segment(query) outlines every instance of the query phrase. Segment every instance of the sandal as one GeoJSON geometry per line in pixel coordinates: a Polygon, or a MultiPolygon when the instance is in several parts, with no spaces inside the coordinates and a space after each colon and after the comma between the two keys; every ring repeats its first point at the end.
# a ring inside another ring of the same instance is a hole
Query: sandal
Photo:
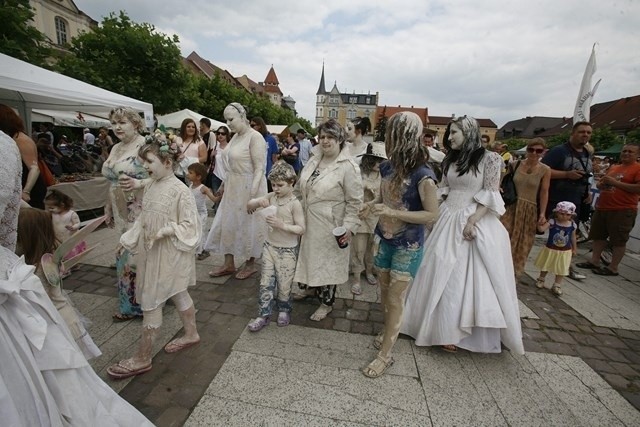
{"type": "Polygon", "coordinates": [[[563,293],[560,287],[560,286],[555,285],[551,288],[551,292],[556,296],[561,296],[563,293]]]}
{"type": "Polygon", "coordinates": [[[441,347],[443,351],[451,353],[457,353],[457,347],[454,345],[442,345],[441,347]]]}
{"type": "Polygon", "coordinates": [[[545,279],[538,278],[536,281],[536,284],[535,284],[538,289],[543,289],[545,286],[545,279]]]}
{"type": "Polygon", "coordinates": [[[270,321],[270,317],[258,317],[252,321],[248,324],[248,329],[252,332],[257,332],[259,331],[268,325],[270,321]]]}
{"type": "Polygon", "coordinates": [[[230,275],[236,272],[236,268],[230,269],[226,268],[222,268],[222,269],[216,271],[212,271],[207,274],[211,277],[220,277],[230,275]]]}
{"type": "Polygon", "coordinates": [[[351,293],[355,295],[361,295],[362,293],[362,289],[360,284],[358,283],[354,283],[351,287],[351,293]]]}
{"type": "Polygon", "coordinates": [[[326,304],[321,304],[319,308],[310,316],[310,320],[315,321],[320,321],[326,318],[329,313],[333,310],[332,306],[324,305],[326,304]]]}
{"type": "Polygon", "coordinates": [[[277,319],[277,326],[281,327],[288,326],[290,323],[290,313],[288,312],[280,312],[277,319]]]}
{"type": "Polygon", "coordinates": [[[193,346],[199,344],[200,340],[188,342],[184,342],[182,343],[178,341],[185,337],[181,337],[174,340],[165,345],[164,350],[167,353],[175,353],[193,346]]]}
{"type": "Polygon", "coordinates": [[[142,318],[142,315],[130,314],[123,314],[119,312],[116,312],[116,313],[112,315],[112,320],[115,322],[124,322],[135,319],[140,318],[142,318]]]}
{"type": "Polygon", "coordinates": [[[135,369],[128,367],[123,364],[124,361],[119,361],[119,362],[109,367],[107,370],[108,375],[113,379],[124,379],[145,373],[152,369],[152,364],[135,369]]]}
{"type": "Polygon", "coordinates": [[[245,269],[240,271],[234,277],[239,280],[244,280],[250,277],[258,271],[256,269],[248,270],[245,269]]]}
{"type": "Polygon", "coordinates": [[[364,375],[370,378],[377,378],[383,375],[394,363],[394,359],[390,358],[385,361],[379,354],[367,367],[362,370],[364,375]]]}
{"type": "Polygon", "coordinates": [[[383,332],[380,332],[374,339],[373,343],[373,347],[377,350],[380,350],[381,346],[382,346],[383,338],[384,337],[383,332]]]}
{"type": "Polygon", "coordinates": [[[366,275],[366,279],[369,284],[372,285],[377,285],[378,281],[376,277],[371,273],[367,273],[366,275]]]}

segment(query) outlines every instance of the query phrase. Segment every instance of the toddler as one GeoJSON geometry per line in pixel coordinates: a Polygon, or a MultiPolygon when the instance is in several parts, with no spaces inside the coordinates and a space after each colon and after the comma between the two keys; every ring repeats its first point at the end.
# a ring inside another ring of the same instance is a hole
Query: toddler
{"type": "Polygon", "coordinates": [[[101,352],[90,337],[81,319],[80,315],[72,305],[67,295],[63,292],[61,280],[57,283],[51,283],[45,275],[41,261],[44,254],[53,254],[58,245],[58,240],[54,232],[54,227],[51,213],[39,209],[31,208],[22,208],[18,217],[18,229],[17,252],[25,257],[25,262],[36,267],[36,274],[40,279],[46,292],[68,327],[75,341],[87,360],[100,356],[101,352]]]}
{"type": "Polygon", "coordinates": [[[187,170],[187,180],[191,183],[190,188],[195,200],[197,211],[200,218],[202,229],[202,236],[198,244],[196,251],[196,258],[199,260],[203,260],[210,256],[209,252],[203,249],[204,241],[206,237],[205,229],[208,216],[206,202],[207,198],[216,204],[222,198],[213,194],[211,190],[205,185],[202,182],[207,173],[206,166],[200,163],[192,163],[187,170]]]}
{"type": "Polygon", "coordinates": [[[173,353],[199,343],[200,339],[196,327],[195,308],[187,288],[196,284],[194,252],[201,237],[201,228],[194,198],[190,191],[174,174],[174,168],[181,153],[176,143],[167,140],[161,135],[146,136],[145,144],[140,147],[138,155],[150,178],[141,182],[123,174],[120,178],[120,185],[124,191],[131,191],[144,186],[144,195],[141,212],[132,227],[121,236],[120,243],[123,248],[138,256],[138,276],[142,282],[136,290],[136,297],[143,311],[142,332],[137,352],[132,358],[121,361],[107,368],[107,372],[113,379],[122,379],[148,372],[152,367],[152,350],[154,341],[162,322],[162,310],[167,300],[171,298],[178,311],[184,327],[184,335],[169,342],[163,349],[168,353],[173,353]]]}
{"type": "MultiPolygon", "coordinates": [[[[45,209],[51,213],[55,236],[59,244],[65,241],[70,237],[80,228],[80,220],[78,214],[72,210],[73,204],[73,200],[65,194],[57,190],[51,189],[44,199],[45,209]]],[[[68,253],[64,257],[65,261],[85,251],[87,247],[86,242],[81,241],[68,253]]],[[[73,269],[69,271],[62,271],[63,278],[68,277],[73,269]]]]}
{"type": "MultiPolygon", "coordinates": [[[[378,220],[378,216],[372,215],[366,216],[362,215],[361,219],[362,221],[356,233],[352,238],[351,243],[351,256],[350,265],[353,276],[351,291],[354,295],[360,295],[362,291],[360,283],[360,277],[363,270],[369,284],[373,285],[377,285],[377,280],[373,273],[374,239],[374,231],[378,220]]],[[[379,166],[382,161],[387,159],[384,144],[383,142],[373,142],[368,145],[364,154],[360,155],[361,159],[360,166],[364,194],[363,201],[365,203],[378,199],[380,192],[380,188],[381,180],[379,166]]]]}
{"type": "Polygon", "coordinates": [[[537,228],[543,232],[549,229],[549,234],[546,245],[539,254],[535,262],[535,266],[541,270],[535,285],[540,289],[545,287],[545,279],[548,271],[556,275],[551,291],[554,295],[558,296],[562,295],[561,284],[564,276],[568,276],[572,255],[576,255],[576,224],[573,220],[575,214],[576,206],[570,202],[564,201],[558,203],[554,209],[554,218],[537,228]]]}
{"type": "Polygon", "coordinates": [[[291,165],[282,162],[273,166],[268,176],[274,191],[263,197],[250,200],[247,204],[247,210],[251,213],[255,212],[259,207],[273,209],[274,213],[266,217],[266,221],[269,226],[268,234],[263,247],[262,258],[262,273],[261,277],[258,303],[259,307],[258,316],[247,325],[250,331],[257,332],[266,326],[270,320],[272,309],[272,304],[277,291],[276,303],[279,313],[277,321],[277,326],[287,326],[290,321],[290,313],[292,309],[291,298],[291,289],[297,261],[299,238],[305,231],[305,222],[302,206],[293,193],[293,186],[296,180],[296,172],[291,165]]]}

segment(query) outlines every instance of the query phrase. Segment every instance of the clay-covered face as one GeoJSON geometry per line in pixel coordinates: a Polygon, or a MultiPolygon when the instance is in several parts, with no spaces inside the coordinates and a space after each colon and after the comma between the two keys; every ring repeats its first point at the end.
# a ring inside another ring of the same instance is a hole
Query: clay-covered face
{"type": "Polygon", "coordinates": [[[293,189],[293,185],[290,183],[286,181],[271,181],[272,188],[275,194],[280,197],[285,197],[292,193],[293,189]]]}
{"type": "Polygon", "coordinates": [[[355,130],[355,126],[351,121],[347,121],[345,126],[346,140],[348,141],[352,141],[355,139],[356,135],[355,130]]]}
{"type": "Polygon", "coordinates": [[[331,135],[322,131],[321,132],[318,139],[323,154],[330,156],[337,155],[340,151],[340,145],[337,139],[331,135]]]}
{"type": "Polygon", "coordinates": [[[124,141],[130,141],[138,135],[138,132],[134,124],[125,117],[122,117],[116,120],[111,121],[112,128],[114,133],[119,140],[124,141]]]}
{"type": "Polygon", "coordinates": [[[173,172],[170,161],[163,163],[155,154],[151,153],[147,153],[147,158],[142,159],[142,164],[145,169],[148,173],[150,178],[157,180],[161,179],[174,173],[173,172]]]}
{"type": "Polygon", "coordinates": [[[227,126],[229,127],[230,131],[236,133],[248,126],[246,122],[243,118],[238,110],[232,106],[227,106],[224,111],[224,117],[226,121],[227,126]]]}
{"type": "Polygon", "coordinates": [[[453,123],[450,128],[449,139],[450,144],[452,149],[456,150],[460,150],[464,143],[464,135],[462,131],[457,124],[453,123]]]}

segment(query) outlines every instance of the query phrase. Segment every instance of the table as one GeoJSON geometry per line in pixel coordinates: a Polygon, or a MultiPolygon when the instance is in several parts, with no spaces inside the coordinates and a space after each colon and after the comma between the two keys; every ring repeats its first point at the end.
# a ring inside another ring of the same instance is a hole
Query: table
{"type": "Polygon", "coordinates": [[[73,199],[74,203],[73,210],[80,211],[99,209],[104,207],[107,199],[110,186],[109,181],[103,177],[96,177],[88,180],[71,182],[64,182],[50,186],[49,189],[55,189],[65,194],[73,199]]]}

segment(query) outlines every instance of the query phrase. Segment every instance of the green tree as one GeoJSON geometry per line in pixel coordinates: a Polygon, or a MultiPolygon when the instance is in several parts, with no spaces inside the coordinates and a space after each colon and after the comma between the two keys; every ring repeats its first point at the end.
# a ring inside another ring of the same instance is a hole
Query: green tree
{"type": "Polygon", "coordinates": [[[152,103],[156,112],[162,114],[177,110],[185,99],[193,100],[195,96],[195,86],[189,76],[189,71],[183,66],[180,51],[178,47],[179,40],[177,36],[170,37],[156,31],[153,25],[146,23],[139,24],[132,21],[122,10],[117,17],[113,12],[106,17],[95,31],[82,34],[74,38],[71,42],[70,55],[62,57],[56,66],[62,73],[108,90],[141,100],[152,103]]]}
{"type": "Polygon", "coordinates": [[[548,147],[550,148],[555,146],[560,145],[569,141],[570,135],[570,130],[565,130],[565,131],[557,135],[552,136],[546,139],[548,147]]]}
{"type": "Polygon", "coordinates": [[[640,143],[640,128],[637,128],[630,131],[625,135],[627,144],[628,143],[640,143]]]}
{"type": "Polygon", "coordinates": [[[609,126],[602,126],[594,129],[590,141],[591,145],[593,145],[596,151],[604,150],[620,142],[617,135],[613,132],[611,130],[609,126]]]}
{"type": "Polygon", "coordinates": [[[32,24],[34,13],[28,0],[0,0],[0,39],[0,52],[18,59],[40,66],[46,66],[45,60],[50,54],[51,50],[48,45],[46,36],[38,30],[32,24]]]}
{"type": "Polygon", "coordinates": [[[378,118],[374,131],[374,139],[377,141],[385,141],[386,127],[387,122],[386,111],[386,106],[384,106],[378,118]]]}
{"type": "Polygon", "coordinates": [[[506,144],[508,147],[508,151],[513,151],[518,150],[523,147],[527,144],[527,140],[520,138],[512,137],[507,139],[498,141],[499,144],[506,144]]]}

